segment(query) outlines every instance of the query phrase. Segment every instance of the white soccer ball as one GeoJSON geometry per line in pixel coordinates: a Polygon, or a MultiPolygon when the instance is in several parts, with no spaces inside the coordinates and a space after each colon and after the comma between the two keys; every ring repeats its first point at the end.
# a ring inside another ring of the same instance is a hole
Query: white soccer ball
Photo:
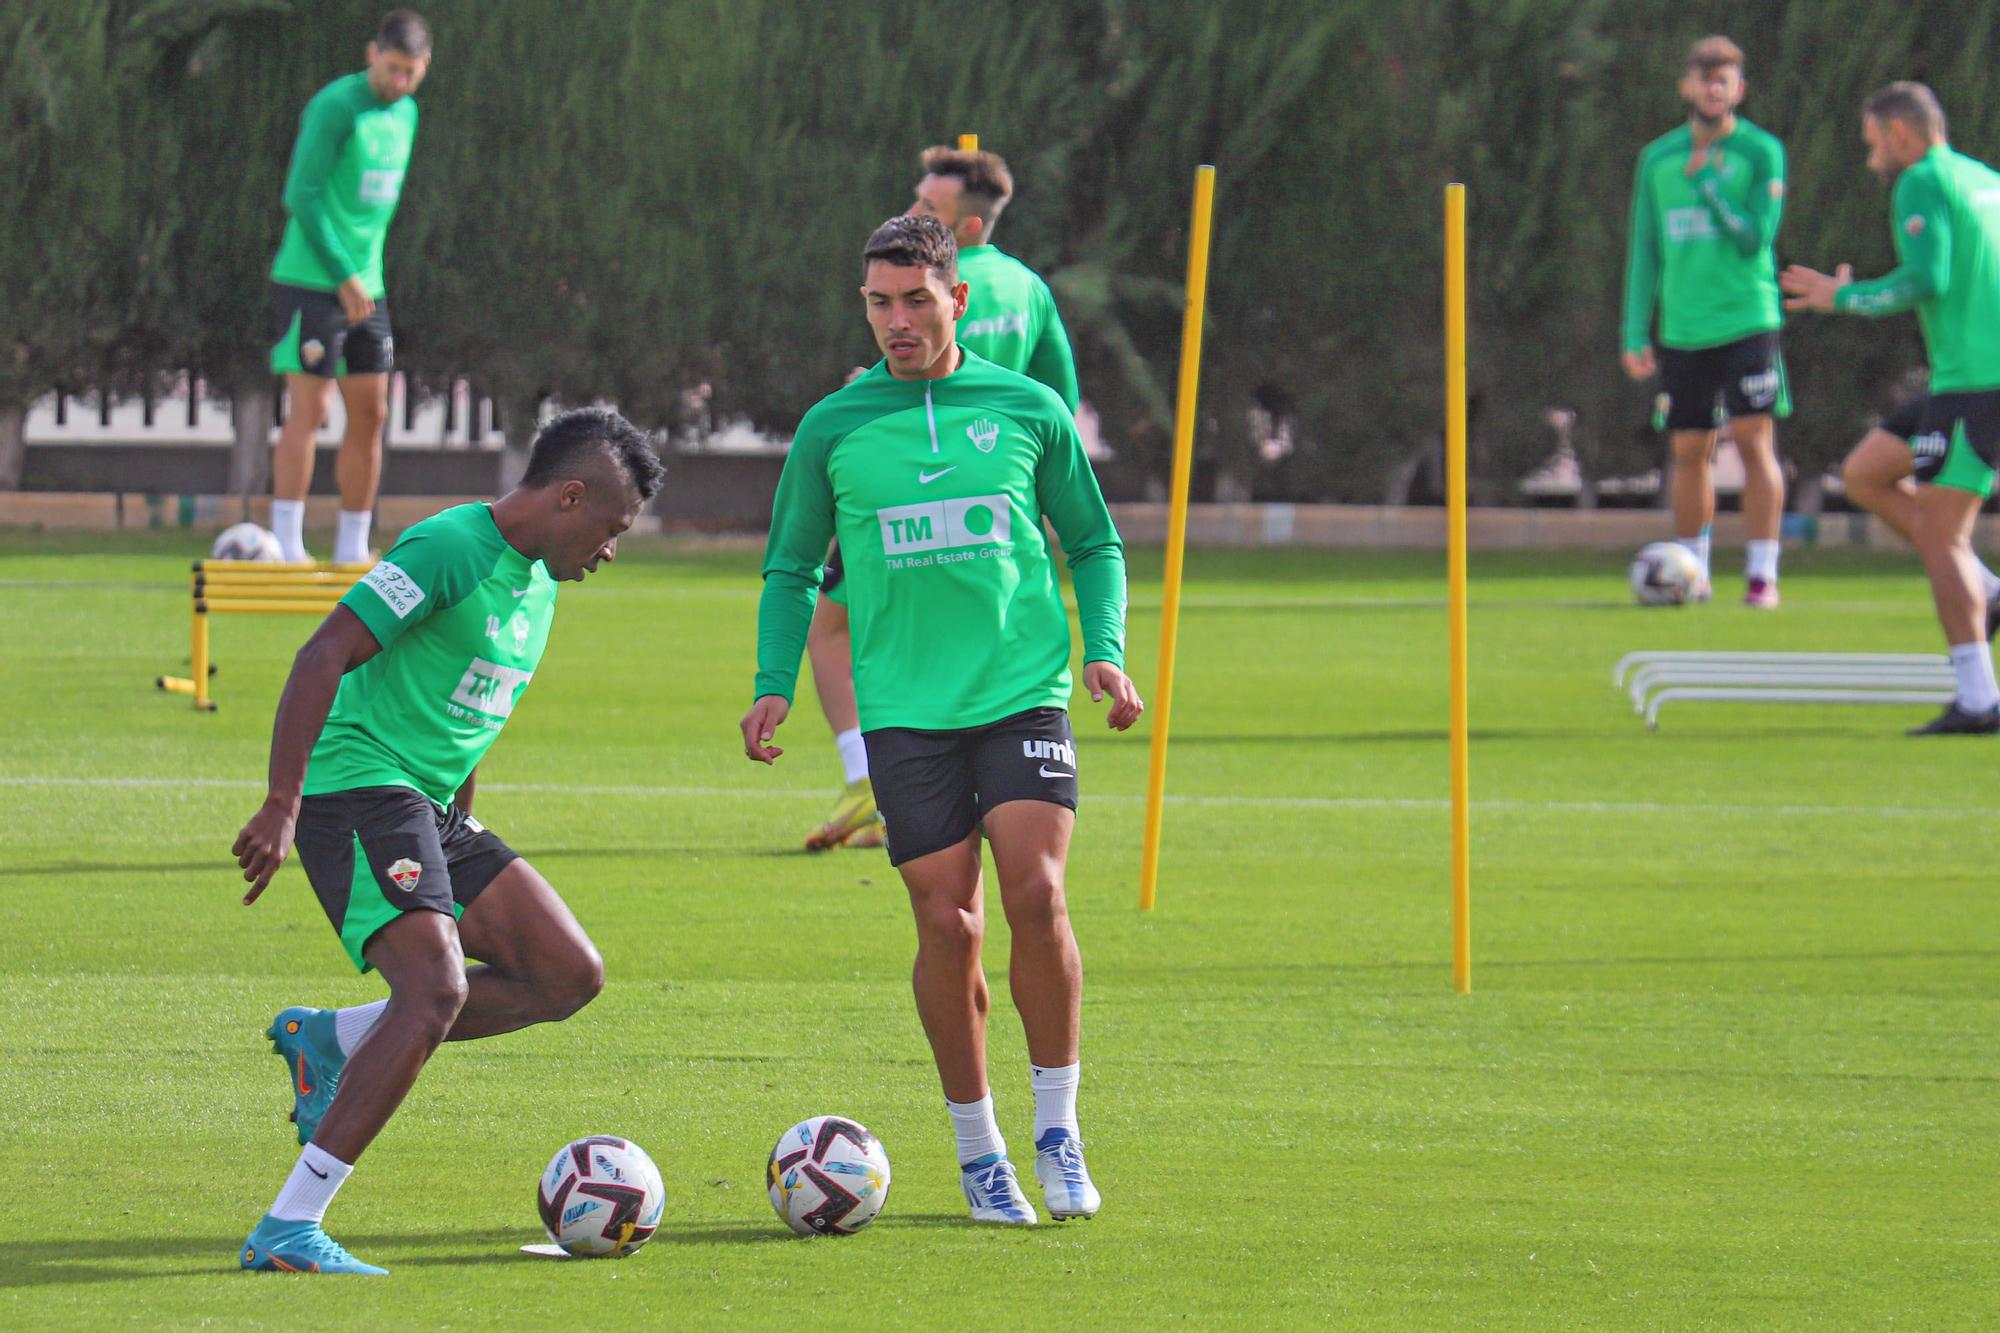
{"type": "Polygon", "coordinates": [[[1692,596],[1701,579],[1700,562],[1693,552],[1678,542],[1662,541],[1646,545],[1634,558],[1629,571],[1630,587],[1638,603],[1645,606],[1670,606],[1683,604],[1692,596]]]}
{"type": "Polygon", "coordinates": [[[219,534],[211,549],[211,558],[216,560],[278,562],[283,560],[282,548],[276,535],[255,523],[244,522],[233,525],[219,534]]]}
{"type": "Polygon", "coordinates": [[[774,1210],[795,1232],[807,1236],[852,1234],[867,1226],[881,1213],[891,1182],[890,1162],[880,1142],[856,1121],[834,1116],[815,1116],[788,1129],[773,1148],[768,1167],[768,1194],[774,1210]]]}
{"type": "Polygon", "coordinates": [[[595,1135],[568,1143],[556,1154],[540,1177],[537,1194],[538,1214],[551,1241],[574,1257],[625,1257],[640,1248],[657,1230],[664,1205],[664,1187],[656,1165],[639,1146],[616,1136],[595,1135]]]}

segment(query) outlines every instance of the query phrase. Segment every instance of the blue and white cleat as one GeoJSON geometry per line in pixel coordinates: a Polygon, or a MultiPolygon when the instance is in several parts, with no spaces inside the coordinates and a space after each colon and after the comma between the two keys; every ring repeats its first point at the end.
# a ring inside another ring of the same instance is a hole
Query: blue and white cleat
{"type": "Polygon", "coordinates": [[[1085,1163],[1080,1140],[1065,1128],[1052,1127],[1037,1142],[1036,1174],[1044,1192],[1045,1204],[1053,1219],[1092,1218],[1101,1208],[1101,1196],[1092,1181],[1085,1163]]]}
{"type": "Polygon", "coordinates": [[[961,1184],[975,1222],[1033,1226],[1037,1223],[1037,1217],[1020,1188],[1014,1168],[1002,1153],[989,1153],[963,1166],[961,1184]]]}
{"type": "Polygon", "coordinates": [[[319,1223],[275,1219],[267,1213],[245,1241],[239,1256],[241,1269],[255,1271],[333,1274],[386,1275],[388,1270],[359,1261],[325,1233],[319,1223]]]}
{"type": "Polygon", "coordinates": [[[346,1059],[335,1034],[334,1011],[295,1005],[280,1012],[265,1034],[273,1043],[273,1049],[285,1062],[296,1102],[290,1118],[296,1123],[298,1144],[308,1144],[333,1100],[346,1059]]]}

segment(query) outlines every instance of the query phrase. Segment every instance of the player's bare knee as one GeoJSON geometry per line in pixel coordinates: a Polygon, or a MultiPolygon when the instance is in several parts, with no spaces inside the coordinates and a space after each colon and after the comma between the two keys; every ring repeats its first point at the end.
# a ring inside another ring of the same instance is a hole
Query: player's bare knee
{"type": "Polygon", "coordinates": [[[957,954],[977,952],[983,940],[985,923],[978,915],[942,898],[920,902],[915,915],[921,941],[927,946],[957,954]]]}
{"type": "Polygon", "coordinates": [[[586,943],[581,949],[566,959],[547,979],[540,989],[544,1000],[546,1021],[559,1021],[572,1015],[587,1005],[602,992],[605,976],[603,959],[594,946],[586,943]]]}
{"type": "Polygon", "coordinates": [[[1061,879],[1052,875],[1038,875],[1028,880],[1011,886],[1006,897],[1008,922],[1012,933],[1045,935],[1059,931],[1067,922],[1066,900],[1061,879]]]}

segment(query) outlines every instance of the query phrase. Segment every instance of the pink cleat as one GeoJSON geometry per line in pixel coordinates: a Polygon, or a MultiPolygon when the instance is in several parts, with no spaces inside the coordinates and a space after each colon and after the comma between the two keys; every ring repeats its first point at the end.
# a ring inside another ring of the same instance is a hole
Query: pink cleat
{"type": "Polygon", "coordinates": [[[1756,609],[1775,609],[1781,604],[1776,581],[1754,577],[1749,579],[1744,599],[1744,606],[1756,609]]]}

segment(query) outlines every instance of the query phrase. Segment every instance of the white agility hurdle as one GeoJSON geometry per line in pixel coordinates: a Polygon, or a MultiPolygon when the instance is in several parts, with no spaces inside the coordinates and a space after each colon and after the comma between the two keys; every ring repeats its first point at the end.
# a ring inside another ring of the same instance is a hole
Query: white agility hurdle
{"type": "Polygon", "coordinates": [[[1613,686],[1627,691],[1635,712],[1644,715],[1649,729],[1657,730],[1659,713],[1667,702],[1751,702],[1844,704],[1944,704],[1955,696],[1955,680],[1947,658],[1931,654],[1880,654],[1664,651],[1626,653],[1613,668],[1613,686]]]}

